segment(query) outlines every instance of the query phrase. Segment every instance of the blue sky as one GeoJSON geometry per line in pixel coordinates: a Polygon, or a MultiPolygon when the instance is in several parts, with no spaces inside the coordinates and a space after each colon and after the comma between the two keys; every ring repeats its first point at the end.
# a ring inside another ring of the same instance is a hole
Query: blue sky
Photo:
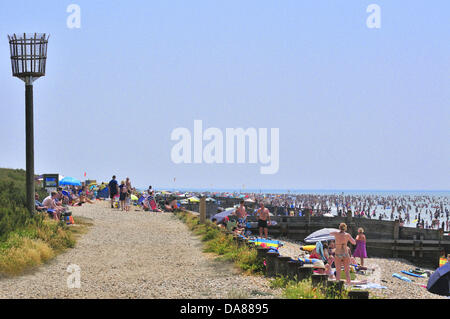
{"type": "Polygon", "coordinates": [[[448,1],[433,1],[432,7],[425,1],[254,1],[104,1],[19,0],[0,3],[0,137],[0,167],[25,168],[24,87],[20,80],[11,77],[7,33],[44,32],[51,34],[48,53],[47,76],[35,82],[35,165],[37,173],[57,173],[82,179],[84,171],[91,178],[108,181],[114,173],[121,179],[128,175],[136,186],[215,188],[292,189],[391,189],[450,190],[450,25],[448,1]],[[280,168],[276,175],[261,175],[256,164],[174,164],[169,154],[175,143],[169,138],[176,127],[193,128],[194,120],[202,120],[205,128],[280,128],[280,168]],[[377,3],[381,9],[381,29],[370,29],[366,27],[367,5],[377,3]],[[74,2],[81,7],[81,29],[67,29],[67,7],[74,2]]]}

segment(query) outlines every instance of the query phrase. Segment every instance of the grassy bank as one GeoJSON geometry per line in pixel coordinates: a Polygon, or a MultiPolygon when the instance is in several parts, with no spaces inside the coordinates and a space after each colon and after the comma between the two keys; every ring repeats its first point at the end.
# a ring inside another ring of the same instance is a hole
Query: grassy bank
{"type": "Polygon", "coordinates": [[[310,279],[299,281],[301,282],[290,280],[284,277],[279,277],[272,280],[271,285],[272,288],[280,288],[284,291],[282,294],[284,298],[289,299],[348,299],[348,292],[345,290],[340,291],[334,288],[328,287],[329,288],[321,287],[313,287],[310,279]]]}
{"type": "Polygon", "coordinates": [[[228,234],[209,221],[205,224],[200,224],[199,218],[192,214],[184,212],[177,213],[178,218],[185,222],[189,229],[199,236],[204,244],[204,252],[213,253],[218,255],[220,260],[234,262],[240,269],[249,274],[262,274],[264,267],[263,263],[258,259],[256,250],[245,247],[239,247],[234,241],[232,235],[228,234]]]}
{"type": "MultiPolygon", "coordinates": [[[[40,265],[66,249],[74,247],[77,236],[87,224],[80,220],[75,220],[76,223],[80,223],[78,227],[69,227],[63,222],[58,222],[51,220],[44,214],[36,214],[32,216],[26,208],[25,175],[25,171],[21,170],[0,169],[0,274],[5,275],[17,275],[22,273],[26,270],[40,265]]],[[[45,195],[45,191],[37,187],[41,197],[45,195]]]]}
{"type": "MultiPolygon", "coordinates": [[[[215,254],[222,260],[231,261],[242,270],[249,274],[262,275],[265,267],[262,261],[258,259],[256,250],[248,247],[239,247],[235,242],[232,236],[209,221],[205,224],[201,224],[198,217],[191,213],[184,212],[180,212],[175,215],[185,223],[192,232],[200,237],[204,244],[204,251],[215,254]]],[[[274,289],[282,289],[282,297],[289,299],[344,299],[348,297],[346,291],[337,291],[331,288],[316,288],[312,286],[311,279],[304,280],[299,282],[290,280],[283,277],[278,277],[271,280],[271,287],[274,289]]]]}

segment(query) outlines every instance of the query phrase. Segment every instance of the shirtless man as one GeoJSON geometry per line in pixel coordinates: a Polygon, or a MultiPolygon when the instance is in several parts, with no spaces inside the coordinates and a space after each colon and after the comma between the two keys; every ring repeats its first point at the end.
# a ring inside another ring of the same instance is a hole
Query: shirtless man
{"type": "Polygon", "coordinates": [[[45,208],[54,210],[54,212],[52,214],[53,219],[58,220],[60,220],[62,212],[63,214],[66,208],[56,205],[55,201],[58,196],[58,193],[54,191],[52,192],[51,192],[50,196],[46,197],[42,203],[45,208]]]}
{"type": "Polygon", "coordinates": [[[263,235],[263,229],[264,231],[265,239],[269,238],[268,237],[268,222],[270,222],[270,216],[269,211],[268,209],[264,207],[264,203],[261,203],[260,206],[256,214],[258,219],[258,224],[260,236],[262,239],[263,235]]]}
{"type": "Polygon", "coordinates": [[[354,245],[356,245],[356,241],[352,237],[350,234],[346,233],[347,227],[346,223],[340,223],[339,228],[340,232],[333,232],[329,234],[335,237],[336,250],[335,248],[335,260],[334,260],[336,268],[336,280],[340,281],[342,265],[344,266],[346,277],[346,281],[349,286],[351,284],[350,269],[350,259],[351,257],[347,249],[347,243],[349,242],[354,245]]]}
{"type": "Polygon", "coordinates": [[[247,215],[246,210],[244,203],[244,201],[242,201],[241,200],[240,205],[234,212],[234,216],[235,214],[238,218],[238,223],[242,225],[245,224],[246,219],[247,215]]]}

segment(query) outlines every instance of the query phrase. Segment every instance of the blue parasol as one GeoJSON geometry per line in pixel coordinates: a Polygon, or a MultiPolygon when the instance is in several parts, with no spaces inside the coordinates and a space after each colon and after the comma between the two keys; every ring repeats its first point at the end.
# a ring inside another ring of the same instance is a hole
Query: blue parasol
{"type": "Polygon", "coordinates": [[[82,185],[80,181],[72,177],[66,177],[59,181],[59,185],[63,185],[63,186],[67,185],[74,186],[80,186],[82,185]]]}

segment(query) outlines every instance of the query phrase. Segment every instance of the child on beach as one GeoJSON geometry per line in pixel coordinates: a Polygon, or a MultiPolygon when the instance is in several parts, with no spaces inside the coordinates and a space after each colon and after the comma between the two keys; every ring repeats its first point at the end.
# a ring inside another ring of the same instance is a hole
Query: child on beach
{"type": "Polygon", "coordinates": [[[367,258],[366,245],[366,238],[364,234],[364,230],[363,228],[359,228],[358,230],[358,234],[356,238],[356,248],[353,254],[353,257],[359,257],[361,262],[360,261],[361,266],[365,267],[364,266],[364,258],[367,258]]]}
{"type": "Polygon", "coordinates": [[[126,181],[122,181],[120,187],[119,185],[120,192],[120,196],[121,210],[123,211],[125,210],[126,212],[126,206],[125,208],[126,203],[127,193],[127,188],[125,182],[126,181]]]}

